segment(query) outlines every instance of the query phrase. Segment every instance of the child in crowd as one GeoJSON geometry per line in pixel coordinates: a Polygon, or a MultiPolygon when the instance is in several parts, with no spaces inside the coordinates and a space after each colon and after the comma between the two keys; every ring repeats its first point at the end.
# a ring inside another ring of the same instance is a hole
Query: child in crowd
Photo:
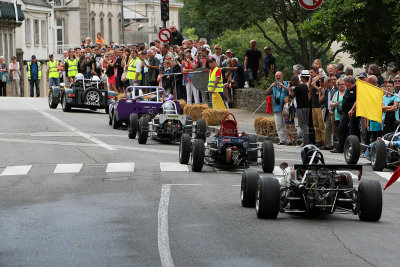
{"type": "Polygon", "coordinates": [[[288,96],[284,98],[284,104],[282,112],[283,118],[284,116],[285,130],[286,136],[288,141],[287,145],[294,145],[298,146],[297,136],[295,126],[295,119],[294,121],[295,115],[295,108],[289,96],[288,96]]]}
{"type": "Polygon", "coordinates": [[[322,67],[322,63],[319,59],[315,59],[313,63],[313,68],[314,66],[317,70],[318,74],[315,80],[315,81],[319,81],[322,77],[324,78],[328,76],[326,74],[322,67]]]}
{"type": "Polygon", "coordinates": [[[169,60],[165,60],[167,61],[164,61],[164,67],[162,79],[162,85],[166,93],[166,95],[172,94],[173,93],[172,86],[173,88],[172,81],[172,77],[169,75],[172,73],[171,64],[169,60]]]}

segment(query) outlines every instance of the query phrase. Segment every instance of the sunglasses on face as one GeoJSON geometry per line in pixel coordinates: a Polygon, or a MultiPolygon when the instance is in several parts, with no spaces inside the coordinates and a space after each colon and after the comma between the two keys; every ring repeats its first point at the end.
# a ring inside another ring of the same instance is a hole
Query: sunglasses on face
{"type": "Polygon", "coordinates": [[[343,83],[339,83],[339,85],[346,85],[343,83]]]}
{"type": "Polygon", "coordinates": [[[395,80],[395,82],[400,82],[400,80],[395,80]]]}

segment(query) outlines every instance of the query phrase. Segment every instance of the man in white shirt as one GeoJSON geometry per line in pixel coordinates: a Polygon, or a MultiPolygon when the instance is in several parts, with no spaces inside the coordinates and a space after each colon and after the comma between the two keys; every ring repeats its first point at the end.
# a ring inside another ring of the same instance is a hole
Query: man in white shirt
{"type": "Polygon", "coordinates": [[[193,46],[193,41],[189,39],[188,41],[187,39],[187,49],[190,49],[191,51],[191,55],[193,59],[196,57],[197,52],[197,48],[193,46]]]}

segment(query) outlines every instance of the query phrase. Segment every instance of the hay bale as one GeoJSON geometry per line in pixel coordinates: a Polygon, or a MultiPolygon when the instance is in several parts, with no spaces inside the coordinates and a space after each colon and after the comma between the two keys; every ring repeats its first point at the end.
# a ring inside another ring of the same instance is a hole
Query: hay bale
{"type": "Polygon", "coordinates": [[[274,117],[257,117],[254,122],[254,126],[256,134],[260,135],[269,136],[277,136],[277,132],[276,130],[274,117]]]}
{"type": "Polygon", "coordinates": [[[202,112],[207,109],[210,109],[208,105],[206,104],[186,104],[184,108],[184,115],[189,115],[191,116],[193,121],[197,121],[198,119],[202,118],[202,112]]]}
{"type": "Polygon", "coordinates": [[[202,118],[204,118],[208,126],[215,126],[220,125],[225,115],[229,113],[229,110],[225,109],[207,109],[202,112],[202,118]]]}
{"type": "Polygon", "coordinates": [[[125,98],[125,93],[119,93],[118,95],[117,93],[116,100],[121,100],[119,99],[125,98]]]}
{"type": "Polygon", "coordinates": [[[184,99],[180,99],[178,100],[180,104],[180,108],[183,110],[186,104],[187,104],[185,100],[184,99]]]}

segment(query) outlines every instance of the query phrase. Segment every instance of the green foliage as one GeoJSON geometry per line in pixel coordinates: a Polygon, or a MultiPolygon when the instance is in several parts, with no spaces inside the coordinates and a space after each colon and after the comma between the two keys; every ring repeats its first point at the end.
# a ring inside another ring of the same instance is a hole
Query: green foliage
{"type": "Polygon", "coordinates": [[[198,40],[199,38],[195,33],[195,28],[191,27],[193,28],[187,28],[183,29],[182,34],[186,37],[190,38],[192,40],[198,40]]]}

